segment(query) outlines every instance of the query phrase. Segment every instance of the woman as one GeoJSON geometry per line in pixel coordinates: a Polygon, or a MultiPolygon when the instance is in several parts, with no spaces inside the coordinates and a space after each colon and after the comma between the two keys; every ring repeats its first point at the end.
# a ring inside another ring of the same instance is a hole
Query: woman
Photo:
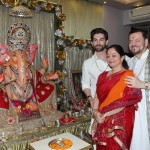
{"type": "Polygon", "coordinates": [[[101,74],[98,79],[97,83],[97,87],[95,99],[96,103],[94,103],[94,106],[93,115],[95,119],[92,129],[92,136],[95,141],[96,141],[97,145],[97,150],[125,150],[129,149],[132,135],[133,125],[134,121],[135,111],[137,108],[137,104],[141,99],[141,91],[138,89],[131,88],[127,87],[125,83],[124,78],[129,75],[134,76],[133,72],[130,70],[128,70],[128,66],[124,58],[124,52],[123,48],[119,45],[112,45],[107,49],[106,54],[108,64],[111,68],[113,70],[106,72],[106,71],[101,74]]]}

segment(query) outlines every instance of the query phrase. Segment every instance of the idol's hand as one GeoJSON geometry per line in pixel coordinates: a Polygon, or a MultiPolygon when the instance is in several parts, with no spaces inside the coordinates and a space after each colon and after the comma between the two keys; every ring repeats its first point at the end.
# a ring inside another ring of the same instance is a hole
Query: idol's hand
{"type": "Polygon", "coordinates": [[[49,66],[47,58],[45,56],[42,60],[42,65],[46,68],[48,68],[48,64],[49,66]]]}
{"type": "Polygon", "coordinates": [[[58,77],[59,76],[57,72],[56,72],[52,74],[47,74],[46,77],[47,80],[56,80],[58,77]]]}
{"type": "Polygon", "coordinates": [[[127,76],[125,79],[125,83],[126,83],[128,87],[132,88],[136,88],[141,89],[139,88],[144,88],[144,82],[140,80],[137,76],[133,77],[134,76],[127,76]]]}

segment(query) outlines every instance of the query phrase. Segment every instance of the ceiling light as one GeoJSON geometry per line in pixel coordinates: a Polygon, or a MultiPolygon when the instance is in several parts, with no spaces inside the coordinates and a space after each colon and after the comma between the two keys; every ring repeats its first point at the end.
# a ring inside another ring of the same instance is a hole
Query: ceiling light
{"type": "Polygon", "coordinates": [[[138,2],[138,0],[114,0],[114,1],[125,4],[130,4],[131,3],[138,2]]]}
{"type": "Polygon", "coordinates": [[[104,1],[104,4],[106,4],[106,1],[104,1]]]}

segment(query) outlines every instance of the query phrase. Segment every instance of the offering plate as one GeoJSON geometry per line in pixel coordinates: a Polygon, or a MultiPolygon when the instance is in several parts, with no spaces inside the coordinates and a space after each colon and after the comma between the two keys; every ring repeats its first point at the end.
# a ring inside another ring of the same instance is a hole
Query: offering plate
{"type": "Polygon", "coordinates": [[[73,144],[71,140],[64,138],[61,138],[57,139],[53,139],[53,140],[48,143],[50,144],[48,144],[50,148],[57,150],[58,149],[64,150],[70,148],[73,144]]]}

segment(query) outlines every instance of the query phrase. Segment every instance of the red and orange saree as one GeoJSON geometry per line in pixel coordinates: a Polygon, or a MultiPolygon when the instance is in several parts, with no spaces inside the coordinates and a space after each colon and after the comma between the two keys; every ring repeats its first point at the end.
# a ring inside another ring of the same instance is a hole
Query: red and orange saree
{"type": "Polygon", "coordinates": [[[134,123],[135,111],[137,105],[136,104],[140,101],[142,96],[141,94],[141,90],[127,87],[125,83],[124,78],[129,75],[130,76],[134,76],[133,72],[130,70],[126,71],[124,71],[113,74],[114,75],[107,76],[108,72],[105,72],[100,75],[97,82],[97,96],[99,100],[99,111],[103,114],[107,114],[104,123],[100,124],[97,124],[97,129],[95,135],[95,136],[97,143],[97,150],[125,150],[129,149],[132,136],[132,132],[134,123]],[[109,113],[118,109],[118,108],[122,108],[119,112],[113,113],[109,113]]]}

